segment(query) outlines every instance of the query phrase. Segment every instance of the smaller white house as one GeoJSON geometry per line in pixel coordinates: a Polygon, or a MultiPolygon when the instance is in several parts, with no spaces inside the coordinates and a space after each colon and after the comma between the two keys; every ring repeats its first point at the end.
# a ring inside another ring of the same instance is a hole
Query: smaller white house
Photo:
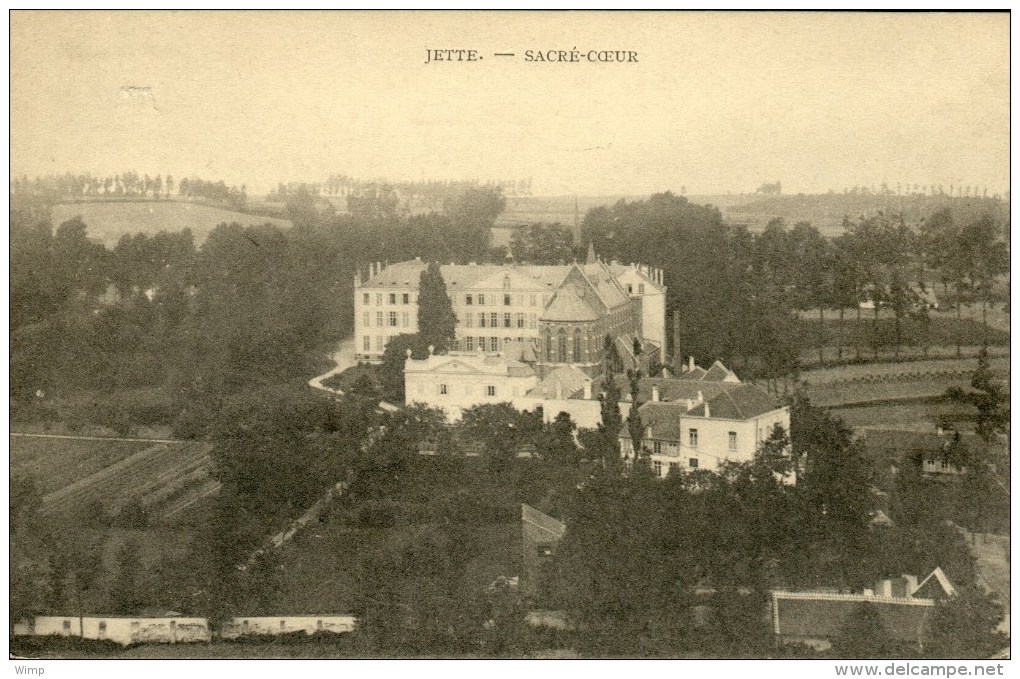
{"type": "MultiPolygon", "coordinates": [[[[641,447],[648,452],[655,474],[664,478],[670,471],[717,470],[724,461],[743,462],[752,460],[760,444],[770,436],[777,425],[788,433],[790,429],[789,408],[779,404],[763,390],[755,385],[727,381],[707,382],[688,380],[656,380],[642,380],[649,383],[650,400],[638,408],[644,430],[641,439],[641,447]]],[[[629,428],[625,421],[619,436],[621,455],[625,461],[634,459],[634,447],[629,428]]]]}
{"type": "Polygon", "coordinates": [[[405,364],[405,400],[406,404],[419,403],[442,409],[450,422],[460,420],[464,410],[480,404],[509,402],[518,397],[522,397],[538,383],[538,378],[534,370],[525,363],[495,354],[453,351],[443,355],[431,354],[425,359],[412,359],[409,354],[405,364]]]}
{"type": "Polygon", "coordinates": [[[357,620],[353,615],[298,615],[290,616],[235,617],[223,625],[220,631],[220,638],[230,639],[248,635],[282,635],[302,632],[309,635],[322,632],[345,633],[353,631],[357,620]]]}
{"type": "Polygon", "coordinates": [[[206,618],[184,617],[168,617],[74,616],[40,616],[14,626],[15,635],[46,636],[50,635],[69,636],[98,640],[109,640],[125,645],[145,643],[185,643],[209,641],[211,637],[206,618]]]}

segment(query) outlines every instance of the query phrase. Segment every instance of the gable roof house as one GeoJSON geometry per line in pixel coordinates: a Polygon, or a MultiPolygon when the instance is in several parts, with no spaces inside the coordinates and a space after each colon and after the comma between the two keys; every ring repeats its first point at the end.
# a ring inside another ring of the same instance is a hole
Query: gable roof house
{"type": "Polygon", "coordinates": [[[802,643],[820,651],[828,650],[841,632],[849,619],[861,605],[872,606],[892,642],[921,645],[925,629],[938,601],[955,596],[957,592],[941,568],[937,568],[918,585],[916,577],[908,575],[882,581],[860,593],[848,594],[825,591],[773,591],[770,606],[774,633],[778,644],[802,643]]]}

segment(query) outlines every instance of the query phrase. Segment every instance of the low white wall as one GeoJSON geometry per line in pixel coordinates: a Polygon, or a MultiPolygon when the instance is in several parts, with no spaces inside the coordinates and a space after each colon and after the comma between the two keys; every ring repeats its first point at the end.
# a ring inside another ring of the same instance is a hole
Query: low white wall
{"type": "Polygon", "coordinates": [[[275,616],[253,617],[235,617],[223,625],[220,634],[221,638],[235,638],[248,634],[288,634],[298,632],[313,634],[317,632],[327,632],[340,633],[353,631],[357,619],[353,616],[310,616],[275,616]]]}
{"type": "Polygon", "coordinates": [[[34,623],[15,628],[15,633],[33,634],[38,636],[53,635],[73,636],[99,640],[105,639],[126,645],[137,643],[185,643],[211,640],[207,619],[182,617],[168,618],[146,618],[89,616],[80,618],[76,616],[41,616],[35,618],[34,623]]]}

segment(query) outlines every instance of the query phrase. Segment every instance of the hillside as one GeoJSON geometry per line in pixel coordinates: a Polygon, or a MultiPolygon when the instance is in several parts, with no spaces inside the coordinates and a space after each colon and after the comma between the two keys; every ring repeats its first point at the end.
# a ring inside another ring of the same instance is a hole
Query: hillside
{"type": "Polygon", "coordinates": [[[193,202],[171,201],[114,201],[108,202],[93,202],[65,203],[54,205],[52,209],[52,221],[55,226],[80,214],[87,225],[89,236],[112,248],[123,235],[141,233],[152,235],[160,231],[179,231],[189,227],[194,235],[196,245],[201,245],[212,230],[221,223],[237,222],[244,225],[271,223],[282,228],[289,228],[291,224],[286,220],[246,214],[193,202]]]}

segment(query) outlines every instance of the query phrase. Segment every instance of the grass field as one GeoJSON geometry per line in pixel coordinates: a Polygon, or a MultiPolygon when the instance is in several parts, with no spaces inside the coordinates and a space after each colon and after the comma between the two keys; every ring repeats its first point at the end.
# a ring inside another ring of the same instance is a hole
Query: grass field
{"type": "Polygon", "coordinates": [[[80,214],[87,225],[89,237],[100,241],[108,247],[114,246],[122,235],[142,232],[151,236],[160,231],[173,232],[190,227],[197,245],[202,244],[210,232],[219,224],[226,222],[237,222],[243,225],[271,223],[282,228],[290,228],[290,221],[240,213],[197,203],[170,201],[119,202],[74,203],[54,205],[52,209],[52,221],[55,226],[80,214]]]}
{"type": "Polygon", "coordinates": [[[82,439],[76,440],[66,439],[11,436],[9,440],[10,448],[10,470],[13,477],[32,475],[41,493],[46,494],[51,493],[100,471],[150,446],[146,441],[109,441],[82,439]]]}
{"type": "Polygon", "coordinates": [[[941,415],[957,422],[968,420],[972,415],[969,409],[958,404],[939,399],[850,407],[837,407],[828,409],[831,414],[841,419],[852,428],[862,430],[874,428],[883,429],[897,429],[930,432],[934,431],[936,421],[941,415]]]}
{"type": "Polygon", "coordinates": [[[220,485],[209,474],[211,444],[200,442],[107,441],[96,439],[66,438],[44,438],[12,436],[10,440],[12,475],[32,474],[43,494],[42,514],[50,516],[81,513],[90,504],[99,503],[107,512],[114,511],[131,500],[139,500],[151,518],[171,522],[182,520],[202,499],[215,493],[220,485]]]}

